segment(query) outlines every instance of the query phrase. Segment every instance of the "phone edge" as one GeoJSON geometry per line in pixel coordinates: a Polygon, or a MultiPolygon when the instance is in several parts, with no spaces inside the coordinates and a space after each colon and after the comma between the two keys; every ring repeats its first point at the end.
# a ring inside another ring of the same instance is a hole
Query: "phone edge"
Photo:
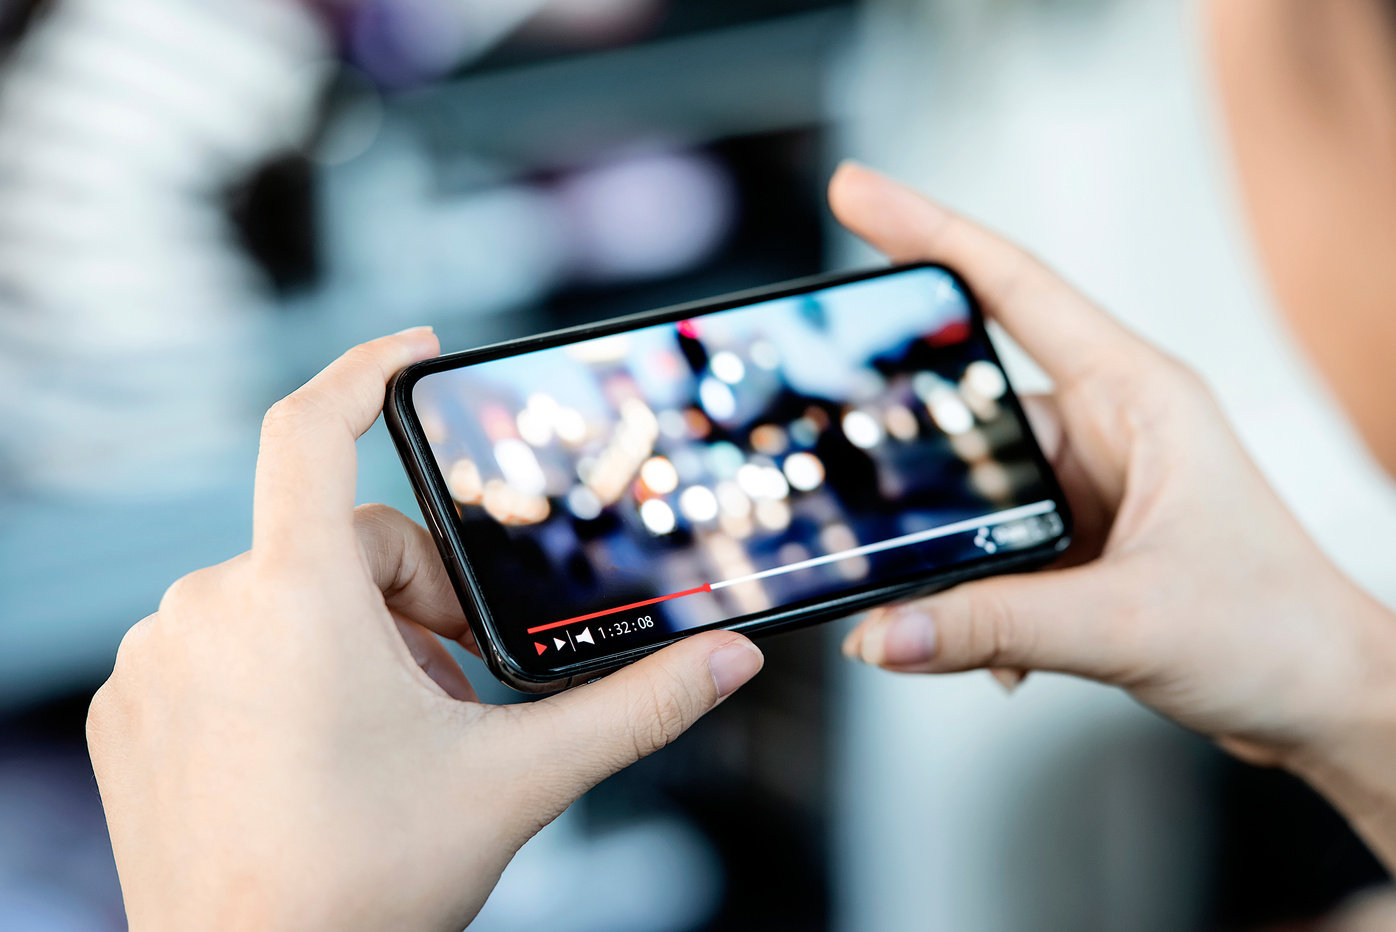
{"type": "MultiPolygon", "coordinates": [[[[418,427],[404,413],[417,380],[433,372],[679,320],[858,281],[923,268],[944,270],[961,286],[970,307],[972,323],[996,365],[1003,368],[978,299],[963,276],[943,264],[924,261],[813,276],[542,333],[442,355],[407,366],[392,376],[385,389],[384,418],[482,656],[494,677],[520,693],[549,693],[597,679],[698,631],[689,631],[603,659],[612,661],[573,675],[545,679],[526,672],[498,647],[493,622],[450,517],[455,507],[434,500],[442,495],[435,476],[428,471],[431,456],[418,427]]],[[[778,612],[760,619],[702,630],[731,630],[757,637],[821,623],[894,601],[933,593],[975,579],[1030,571],[1051,564],[1071,542],[1075,526],[1066,497],[1022,407],[1016,388],[1008,385],[1013,411],[1026,428],[1026,435],[1042,475],[1046,478],[1063,525],[1061,534],[1044,544],[922,577],[914,583],[899,583],[790,610],[788,620],[778,612]]]]}

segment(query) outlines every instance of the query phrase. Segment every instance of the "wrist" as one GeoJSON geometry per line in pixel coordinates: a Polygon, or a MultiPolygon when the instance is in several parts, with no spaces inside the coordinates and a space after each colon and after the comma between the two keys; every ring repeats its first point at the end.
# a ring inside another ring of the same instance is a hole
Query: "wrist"
{"type": "Polygon", "coordinates": [[[1346,617],[1353,622],[1351,626],[1356,676],[1322,732],[1284,753],[1280,763],[1328,798],[1343,814],[1389,869],[1396,869],[1396,614],[1356,587],[1350,586],[1351,599],[1346,617]]]}

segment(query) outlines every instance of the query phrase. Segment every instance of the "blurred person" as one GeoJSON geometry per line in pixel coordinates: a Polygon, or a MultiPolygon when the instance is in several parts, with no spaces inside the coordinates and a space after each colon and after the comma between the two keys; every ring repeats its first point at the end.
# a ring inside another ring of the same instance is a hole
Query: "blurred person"
{"type": "Polygon", "coordinates": [[[42,5],[19,44],[4,58],[0,94],[0,493],[94,503],[159,498],[223,483],[261,404],[262,354],[256,352],[256,322],[270,302],[250,260],[241,253],[223,198],[263,161],[307,132],[319,87],[309,64],[327,55],[326,37],[309,11],[281,0],[63,0],[42,5]]]}
{"type": "Polygon", "coordinates": [[[1396,85],[1396,3],[1391,0],[1230,0],[1209,6],[1213,58],[1241,192],[1262,261],[1282,311],[1386,471],[1396,473],[1396,368],[1390,364],[1396,344],[1396,85]]]}
{"type": "MultiPolygon", "coordinates": [[[[435,341],[420,330],[356,349],[269,414],[263,433],[252,551],[176,583],[155,613],[128,634],[111,679],[93,702],[88,734],[133,927],[458,928],[472,917],[517,846],[589,785],[670,739],[758,670],[760,657],[739,635],[710,632],[684,641],[604,680],[527,707],[484,708],[432,635],[470,638],[426,532],[378,505],[353,509],[353,438],[376,419],[384,382],[395,368],[436,352],[435,341]]],[[[1029,402],[1040,434],[1072,502],[1079,540],[1061,567],[1032,575],[984,580],[871,615],[847,638],[846,653],[895,671],[939,673],[989,667],[1010,684],[1031,669],[1062,671],[1114,684],[1248,761],[1287,767],[1331,799],[1389,868],[1396,865],[1396,617],[1334,568],[1265,483],[1196,375],[1125,329],[1025,252],[923,197],[852,164],[832,179],[831,203],[839,220],[895,260],[940,260],[964,274],[987,310],[1054,378],[1055,394],[1029,402]]],[[[1218,64],[1259,244],[1300,334],[1321,331],[1330,342],[1313,351],[1387,468],[1396,392],[1380,390],[1395,345],[1381,236],[1396,224],[1396,201],[1370,194],[1396,175],[1363,140],[1381,92],[1394,43],[1375,0],[1306,5],[1332,32],[1279,25],[1301,5],[1238,0],[1214,12],[1218,64]],[[1294,50],[1328,39],[1347,76],[1312,89],[1353,105],[1294,113],[1260,74],[1295,77],[1294,50]],[[1352,130],[1347,142],[1307,140],[1316,128],[1352,130]]],[[[1365,902],[1334,922],[1369,928],[1390,912],[1365,902]]]]}
{"type": "Polygon", "coordinates": [[[648,0],[497,0],[128,0],[27,0],[0,6],[0,42],[23,31],[14,49],[0,48],[0,488],[0,494],[93,504],[151,500],[224,487],[243,450],[242,440],[278,379],[270,283],[243,247],[229,211],[229,196],[271,160],[290,151],[312,150],[317,110],[339,53],[387,87],[425,83],[485,53],[529,22],[582,32],[599,42],[623,33],[654,5],[648,0]]]}
{"type": "Polygon", "coordinates": [[[17,45],[0,58],[0,387],[0,493],[92,503],[150,500],[223,486],[273,382],[280,377],[267,341],[273,303],[269,281],[240,244],[228,197],[274,157],[308,146],[338,43],[387,85],[402,70],[423,81],[487,50],[548,4],[540,0],[480,4],[464,0],[127,0],[56,0],[13,5],[35,11],[17,45]]]}

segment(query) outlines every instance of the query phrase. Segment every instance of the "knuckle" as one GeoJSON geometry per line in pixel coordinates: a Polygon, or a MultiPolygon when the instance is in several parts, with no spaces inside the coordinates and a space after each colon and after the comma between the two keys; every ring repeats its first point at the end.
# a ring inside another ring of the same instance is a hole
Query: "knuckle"
{"type": "Polygon", "coordinates": [[[355,508],[356,515],[368,520],[387,523],[395,519],[401,513],[394,509],[382,503],[367,503],[359,505],[355,508]]]}
{"type": "Polygon", "coordinates": [[[936,224],[925,232],[923,247],[921,251],[925,254],[922,258],[934,258],[944,253],[948,243],[952,243],[958,237],[962,237],[965,231],[966,222],[964,218],[954,213],[943,213],[936,224]]]}
{"type": "Polygon", "coordinates": [[[410,520],[396,510],[381,504],[368,504],[355,507],[354,524],[361,553],[368,559],[380,581],[391,579],[393,588],[402,586],[412,575],[406,552],[411,542],[410,520]]]}
{"type": "Polygon", "coordinates": [[[109,713],[112,700],[111,694],[113,687],[110,678],[94,694],[89,706],[86,721],[86,726],[89,743],[91,742],[94,731],[101,731],[109,713]]]}
{"type": "Polygon", "coordinates": [[[275,402],[268,410],[263,418],[262,427],[263,434],[275,433],[303,419],[309,407],[303,392],[297,391],[275,402]]]}
{"type": "Polygon", "coordinates": [[[1155,374],[1161,388],[1176,395],[1180,394],[1190,398],[1203,398],[1212,396],[1210,387],[1199,373],[1191,366],[1174,356],[1161,352],[1161,358],[1155,374]]]}
{"type": "Polygon", "coordinates": [[[1141,353],[1125,366],[1114,360],[1096,372],[1092,380],[1092,401],[1106,410],[1124,436],[1155,436],[1182,419],[1194,418],[1201,408],[1214,404],[1211,388],[1199,373],[1183,361],[1151,346],[1144,346],[1141,353]]]}
{"type": "Polygon", "coordinates": [[[112,679],[115,679],[137,662],[144,652],[157,616],[151,615],[138,622],[126,631],[119,644],[113,668],[112,679]]]}
{"type": "Polygon", "coordinates": [[[293,439],[325,422],[342,417],[326,398],[321,388],[308,384],[273,404],[262,419],[261,439],[264,444],[269,440],[293,439]]]}
{"type": "Polygon", "coordinates": [[[85,722],[85,736],[89,747],[94,753],[94,763],[98,751],[105,749],[129,730],[131,717],[130,712],[133,697],[130,690],[123,687],[114,674],[94,694],[89,706],[85,722]]]}
{"type": "Polygon", "coordinates": [[[126,631],[118,646],[110,675],[94,695],[89,707],[87,722],[88,741],[92,742],[95,729],[105,732],[116,715],[114,707],[130,701],[132,689],[138,691],[149,682],[152,662],[150,643],[157,616],[151,615],[138,622],[126,631]]]}
{"type": "Polygon", "coordinates": [[[1027,634],[1008,602],[992,589],[987,589],[978,594],[970,606],[970,642],[967,661],[975,666],[1008,661],[1028,654],[1027,634]]]}
{"type": "Polygon", "coordinates": [[[633,721],[637,723],[634,733],[636,758],[642,758],[672,743],[686,730],[689,717],[687,713],[687,688],[672,676],[667,683],[651,676],[636,693],[632,701],[633,721]]]}
{"type": "Polygon", "coordinates": [[[1215,396],[1209,384],[1195,369],[1169,355],[1155,370],[1136,408],[1135,426],[1138,431],[1150,430],[1159,432],[1210,421],[1217,411],[1215,396]]]}
{"type": "Polygon", "coordinates": [[[187,575],[178,579],[167,587],[160,600],[157,611],[171,612],[176,610],[181,605],[188,601],[188,592],[190,585],[187,575]]]}
{"type": "Polygon", "coordinates": [[[1131,364],[1120,369],[1119,376],[1132,384],[1152,393],[1174,393],[1201,389],[1205,387],[1200,377],[1192,367],[1171,353],[1152,345],[1140,342],[1137,347],[1136,359],[1131,360],[1131,364]]]}
{"type": "Polygon", "coordinates": [[[401,512],[389,506],[379,503],[361,504],[355,508],[354,515],[355,524],[362,530],[384,534],[389,533],[410,522],[401,512]]]}
{"type": "Polygon", "coordinates": [[[160,601],[157,613],[175,613],[181,608],[197,602],[207,570],[202,569],[187,574],[176,580],[166,589],[160,601]]]}
{"type": "Polygon", "coordinates": [[[382,351],[382,344],[377,340],[354,345],[341,356],[341,363],[347,368],[377,369],[382,351]]]}
{"type": "Polygon", "coordinates": [[[94,766],[98,765],[105,742],[112,729],[112,684],[110,680],[98,689],[90,703],[85,723],[85,737],[90,752],[94,759],[94,766]]]}
{"type": "Polygon", "coordinates": [[[389,373],[385,369],[382,357],[382,347],[376,341],[355,346],[348,351],[335,363],[339,378],[345,385],[352,386],[354,391],[367,391],[380,394],[389,373]]]}
{"type": "Polygon", "coordinates": [[[139,746],[146,734],[151,708],[150,698],[143,677],[139,680],[128,677],[121,677],[114,671],[112,676],[95,692],[88,708],[84,726],[84,734],[92,766],[99,783],[124,759],[130,760],[134,748],[139,746]]]}

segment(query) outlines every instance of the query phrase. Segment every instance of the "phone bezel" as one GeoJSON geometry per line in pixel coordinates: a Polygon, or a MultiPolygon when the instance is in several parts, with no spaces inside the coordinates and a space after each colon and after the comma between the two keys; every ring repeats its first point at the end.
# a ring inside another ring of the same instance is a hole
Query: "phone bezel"
{"type": "Polygon", "coordinates": [[[844,616],[880,604],[947,587],[972,579],[1044,566],[1069,545],[1074,524],[1062,489],[1030,426],[1011,381],[1004,398],[1024,426],[1025,439],[1050,490],[1064,527],[1059,535],[1029,549],[987,555],[952,567],[915,574],[915,578],[852,587],[846,592],[682,632],[656,642],[559,668],[557,675],[541,676],[524,669],[502,646],[495,621],[458,534],[456,510],[412,404],[412,390],[420,379],[433,373],[746,306],[879,277],[930,268],[949,273],[967,297],[974,334],[982,339],[993,362],[1002,367],[977,299],[963,277],[941,263],[921,262],[851,272],[826,274],[573,327],[444,355],[408,366],[394,375],[387,385],[384,418],[487,666],[499,680],[523,692],[550,692],[594,679],[682,638],[706,630],[734,630],[753,635],[772,633],[844,616]]]}

